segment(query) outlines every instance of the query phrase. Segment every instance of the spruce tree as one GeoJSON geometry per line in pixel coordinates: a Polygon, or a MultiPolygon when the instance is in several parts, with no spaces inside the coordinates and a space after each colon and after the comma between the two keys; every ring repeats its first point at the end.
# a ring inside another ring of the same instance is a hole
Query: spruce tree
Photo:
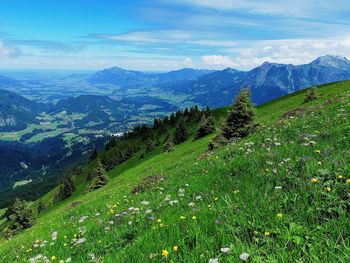
{"type": "Polygon", "coordinates": [[[71,196],[75,190],[75,187],[70,174],[65,174],[63,178],[62,184],[60,185],[59,190],[55,197],[55,201],[57,202],[65,199],[71,196]]]}
{"type": "Polygon", "coordinates": [[[203,113],[199,128],[198,129],[196,135],[196,139],[198,139],[206,136],[214,132],[214,124],[213,119],[211,115],[208,115],[208,117],[204,116],[206,115],[204,114],[203,113]]]}
{"type": "Polygon", "coordinates": [[[100,188],[108,183],[108,176],[103,166],[103,165],[99,159],[97,159],[97,167],[94,172],[95,174],[94,178],[92,180],[91,184],[87,187],[86,192],[88,192],[96,190],[96,189],[100,188]]]}
{"type": "Polygon", "coordinates": [[[176,126],[175,133],[173,139],[174,144],[176,145],[180,144],[184,142],[188,139],[188,134],[183,122],[183,120],[179,120],[178,124],[176,126]]]}
{"type": "Polygon", "coordinates": [[[226,122],[222,132],[222,135],[228,140],[235,138],[241,138],[246,136],[251,133],[254,126],[253,119],[254,115],[253,111],[253,107],[250,101],[250,91],[247,89],[242,89],[240,93],[236,98],[233,104],[233,106],[226,120],[226,122]]]}
{"type": "Polygon", "coordinates": [[[30,227],[34,224],[34,218],[32,210],[29,208],[26,202],[21,200],[17,198],[14,203],[11,207],[11,214],[9,217],[9,224],[5,230],[5,235],[6,237],[10,237],[19,232],[30,227]]]}
{"type": "Polygon", "coordinates": [[[89,161],[90,162],[94,161],[98,157],[98,153],[96,149],[94,148],[90,156],[89,161]]]}
{"type": "Polygon", "coordinates": [[[308,92],[304,100],[304,103],[306,103],[316,99],[317,98],[316,89],[317,89],[316,87],[312,87],[308,92]]]}
{"type": "Polygon", "coordinates": [[[146,144],[146,150],[145,148],[146,153],[152,152],[154,148],[153,141],[150,139],[149,139],[146,144]]]}
{"type": "Polygon", "coordinates": [[[133,148],[128,144],[127,143],[127,148],[125,154],[124,159],[127,160],[131,158],[133,156],[134,152],[133,148]]]}
{"type": "Polygon", "coordinates": [[[169,152],[173,150],[174,144],[169,140],[168,140],[164,143],[163,147],[163,151],[165,152],[169,152]]]}

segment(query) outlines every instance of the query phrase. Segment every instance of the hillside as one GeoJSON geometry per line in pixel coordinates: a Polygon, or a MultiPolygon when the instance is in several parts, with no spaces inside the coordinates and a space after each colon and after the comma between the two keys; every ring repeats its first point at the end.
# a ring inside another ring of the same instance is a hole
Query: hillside
{"type": "MultiPolygon", "coordinates": [[[[350,187],[348,162],[350,141],[349,109],[350,99],[350,81],[321,86],[317,90],[318,99],[304,104],[306,91],[300,91],[260,106],[256,110],[256,121],[261,125],[257,132],[241,140],[211,152],[207,152],[207,144],[215,134],[196,140],[191,138],[168,153],[162,153],[162,145],[140,158],[143,150],[138,151],[132,158],[110,170],[108,184],[96,191],[85,194],[86,178],[96,166],[96,161],[84,167],[82,174],[73,178],[77,189],[70,198],[45,210],[38,218],[34,226],[9,240],[0,240],[0,262],[218,262],[239,262],[244,259],[253,262],[311,262],[349,262],[350,245],[348,223],[350,219],[349,192],[350,187]]],[[[213,111],[217,129],[226,116],[227,107],[213,111]]],[[[56,190],[41,198],[46,205],[50,204],[56,190]]],[[[133,145],[138,144],[140,138],[131,137],[126,143],[133,145]]],[[[188,122],[187,130],[196,130],[196,124],[188,122]]]]}

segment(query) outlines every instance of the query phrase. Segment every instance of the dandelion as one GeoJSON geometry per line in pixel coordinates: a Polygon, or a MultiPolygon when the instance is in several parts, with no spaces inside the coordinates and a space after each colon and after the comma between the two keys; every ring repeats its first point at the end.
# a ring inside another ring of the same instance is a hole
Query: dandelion
{"type": "Polygon", "coordinates": [[[346,182],[347,185],[350,185],[350,179],[347,179],[346,182]]]}
{"type": "Polygon", "coordinates": [[[327,192],[331,192],[331,187],[327,187],[326,190],[327,192]]]}
{"type": "Polygon", "coordinates": [[[281,213],[279,213],[276,215],[278,219],[282,219],[283,218],[283,214],[281,213]]]}
{"type": "Polygon", "coordinates": [[[339,174],[338,179],[342,180],[344,178],[342,177],[344,176],[340,175],[339,174]]]}
{"type": "Polygon", "coordinates": [[[249,257],[249,254],[246,252],[244,252],[239,256],[242,261],[247,261],[249,257]]]}
{"type": "Polygon", "coordinates": [[[222,248],[221,247],[220,251],[225,254],[229,252],[230,252],[230,248],[226,247],[222,248]]]}
{"type": "Polygon", "coordinates": [[[162,250],[162,256],[164,257],[168,257],[169,253],[167,250],[162,250]]]}
{"type": "Polygon", "coordinates": [[[312,178],[311,181],[313,183],[317,183],[318,181],[318,179],[316,178],[312,178]]]}
{"type": "Polygon", "coordinates": [[[57,260],[56,259],[56,256],[52,256],[51,259],[53,261],[57,260]]]}
{"type": "Polygon", "coordinates": [[[264,234],[266,236],[270,236],[270,232],[269,231],[265,231],[264,234]]]}
{"type": "Polygon", "coordinates": [[[192,220],[196,220],[198,218],[196,216],[192,216],[192,220]]]}
{"type": "Polygon", "coordinates": [[[176,252],[178,251],[178,246],[176,245],[174,246],[173,247],[173,251],[176,252]]]}

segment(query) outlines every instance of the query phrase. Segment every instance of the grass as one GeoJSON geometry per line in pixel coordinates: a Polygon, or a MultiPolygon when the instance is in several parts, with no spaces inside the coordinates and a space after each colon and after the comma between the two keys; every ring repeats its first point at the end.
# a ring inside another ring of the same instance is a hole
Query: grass
{"type": "MultiPolygon", "coordinates": [[[[257,120],[262,126],[256,133],[236,143],[206,154],[207,145],[212,135],[196,141],[189,140],[170,153],[164,153],[158,148],[140,160],[138,155],[109,172],[110,181],[105,187],[88,194],[83,194],[84,180],[77,177],[78,188],[73,197],[49,209],[38,218],[35,226],[10,240],[0,240],[0,262],[26,262],[40,254],[50,259],[54,256],[57,262],[71,258],[73,262],[206,262],[216,258],[223,262],[240,262],[239,256],[244,252],[249,253],[249,262],[350,262],[350,231],[348,225],[350,221],[350,186],[346,181],[349,177],[350,115],[350,81],[323,86],[318,89],[318,100],[303,105],[305,91],[282,98],[256,108],[257,120]],[[144,178],[155,178],[146,191],[136,194],[131,193],[135,186],[145,183],[144,178]],[[53,231],[59,232],[56,240],[52,240],[53,231]]],[[[228,109],[219,109],[214,112],[216,119],[222,118],[228,109]]],[[[53,195],[52,191],[43,200],[48,203],[53,195]]],[[[93,169],[93,163],[85,169],[93,169]]]]}

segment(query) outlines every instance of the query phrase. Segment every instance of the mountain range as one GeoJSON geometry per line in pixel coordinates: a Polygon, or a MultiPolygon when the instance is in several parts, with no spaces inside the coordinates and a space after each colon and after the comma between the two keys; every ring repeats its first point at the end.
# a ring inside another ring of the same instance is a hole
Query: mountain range
{"type": "Polygon", "coordinates": [[[211,107],[217,107],[229,104],[240,89],[245,86],[251,88],[253,102],[260,104],[276,98],[302,89],[311,86],[350,79],[350,61],[344,57],[327,55],[318,58],[307,64],[299,65],[271,63],[267,62],[249,71],[241,71],[229,68],[218,71],[186,69],[160,74],[150,74],[134,71],[124,70],[120,68],[113,68],[100,71],[91,76],[88,81],[95,84],[109,84],[116,85],[127,88],[133,87],[158,86],[171,92],[176,93],[183,93],[191,96],[194,103],[202,105],[207,105],[211,107]]]}

